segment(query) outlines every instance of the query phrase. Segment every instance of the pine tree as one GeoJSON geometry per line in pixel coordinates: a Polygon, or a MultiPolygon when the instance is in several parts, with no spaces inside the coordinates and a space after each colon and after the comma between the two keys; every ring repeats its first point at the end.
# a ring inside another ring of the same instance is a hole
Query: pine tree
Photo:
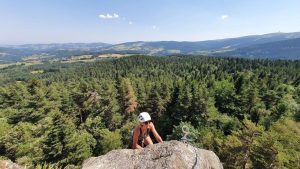
{"type": "Polygon", "coordinates": [[[122,78],[124,79],[121,79],[120,90],[121,101],[122,105],[122,109],[126,115],[129,115],[136,111],[137,106],[138,104],[136,98],[135,93],[131,84],[130,79],[126,78],[122,78]]]}
{"type": "Polygon", "coordinates": [[[104,130],[101,130],[101,140],[100,144],[102,149],[101,148],[101,153],[104,154],[114,149],[118,149],[122,147],[122,143],[121,136],[119,133],[119,131],[116,131],[112,132],[106,129],[102,129],[104,130]]]}
{"type": "Polygon", "coordinates": [[[236,104],[238,101],[236,98],[236,96],[235,89],[233,84],[227,80],[225,80],[221,81],[215,82],[214,87],[215,105],[218,109],[220,113],[224,113],[229,115],[233,115],[241,119],[245,118],[240,114],[240,110],[236,105],[236,104]]]}
{"type": "Polygon", "coordinates": [[[75,131],[75,126],[73,122],[71,121],[60,112],[57,109],[53,114],[52,121],[52,125],[49,131],[47,132],[45,140],[43,142],[44,146],[43,147],[43,152],[44,156],[43,157],[43,161],[45,161],[49,163],[59,163],[63,161],[62,166],[65,166],[66,164],[67,163],[62,160],[65,160],[70,152],[67,151],[66,146],[70,140],[67,140],[73,137],[72,136],[75,131]]]}
{"type": "Polygon", "coordinates": [[[112,82],[106,82],[102,87],[100,103],[99,108],[94,114],[96,115],[100,114],[103,119],[105,126],[111,130],[114,130],[118,128],[122,124],[123,118],[123,117],[120,112],[120,107],[117,98],[117,91],[112,82]]]}
{"type": "Polygon", "coordinates": [[[250,157],[253,152],[254,143],[259,135],[260,135],[262,131],[262,127],[256,127],[255,124],[248,120],[244,120],[244,128],[242,131],[238,131],[234,133],[226,138],[223,146],[223,150],[221,156],[222,160],[226,163],[224,167],[231,168],[247,168],[251,167],[251,161],[250,157]]]}

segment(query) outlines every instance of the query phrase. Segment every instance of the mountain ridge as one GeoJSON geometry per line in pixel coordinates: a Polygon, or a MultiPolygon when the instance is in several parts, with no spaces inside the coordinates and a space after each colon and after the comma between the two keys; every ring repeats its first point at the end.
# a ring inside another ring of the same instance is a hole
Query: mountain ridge
{"type": "Polygon", "coordinates": [[[300,38],[300,32],[284,33],[278,32],[276,33],[272,33],[260,35],[251,35],[239,37],[222,39],[199,41],[142,41],[128,42],[116,44],[98,43],[61,43],[39,44],[26,44],[20,45],[0,46],[0,62],[16,62],[31,56],[42,56],[45,60],[54,58],[58,59],[67,58],[76,55],[83,55],[88,54],[92,55],[103,54],[110,54],[114,53],[121,54],[133,54],[156,55],[161,56],[178,54],[189,55],[200,55],[223,56],[228,56],[249,58],[290,59],[300,59],[298,52],[300,44],[296,42],[289,45],[296,46],[296,48],[291,48],[288,50],[284,50],[289,54],[285,58],[284,55],[277,55],[278,45],[280,48],[280,43],[287,45],[285,41],[300,38]],[[277,42],[277,48],[269,50],[271,52],[249,52],[249,50],[262,51],[266,48],[264,44],[272,43],[277,42]],[[250,47],[254,45],[254,49],[250,47]],[[247,53],[253,53],[250,55],[247,53]]]}
{"type": "Polygon", "coordinates": [[[146,50],[153,48],[159,48],[165,47],[166,50],[172,50],[181,49],[183,54],[200,54],[202,53],[197,51],[207,51],[225,49],[227,50],[250,46],[256,44],[260,44],[279,41],[284,40],[296,38],[300,38],[300,32],[295,32],[291,33],[274,33],[259,35],[252,35],[233,38],[220,39],[214,40],[196,41],[190,42],[192,41],[152,41],[148,42],[148,41],[127,42],[106,47],[104,47],[104,50],[113,50],[118,51],[120,47],[124,51],[124,46],[128,46],[126,50],[137,50],[136,46],[137,47],[142,47],[146,45],[145,49],[141,49],[139,50],[146,50]],[[194,51],[186,52],[190,49],[194,51]]]}
{"type": "Polygon", "coordinates": [[[247,47],[241,48],[231,51],[223,53],[223,55],[233,56],[237,57],[254,58],[268,58],[272,56],[275,59],[292,59],[296,58],[300,59],[300,38],[295,38],[297,39],[292,39],[262,44],[249,46],[247,47]]]}

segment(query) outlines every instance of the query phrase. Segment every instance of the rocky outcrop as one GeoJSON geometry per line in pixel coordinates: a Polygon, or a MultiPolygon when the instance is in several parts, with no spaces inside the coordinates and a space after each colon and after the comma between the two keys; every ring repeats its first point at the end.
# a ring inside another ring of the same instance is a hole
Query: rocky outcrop
{"type": "Polygon", "coordinates": [[[0,160],[0,169],[25,169],[25,168],[18,165],[9,160],[0,160]]]}
{"type": "Polygon", "coordinates": [[[143,149],[133,150],[130,149],[114,150],[104,155],[97,157],[92,157],[84,161],[82,168],[85,169],[222,169],[223,167],[219,159],[215,153],[211,151],[196,148],[190,145],[177,141],[165,141],[167,142],[151,145],[143,149]]]}

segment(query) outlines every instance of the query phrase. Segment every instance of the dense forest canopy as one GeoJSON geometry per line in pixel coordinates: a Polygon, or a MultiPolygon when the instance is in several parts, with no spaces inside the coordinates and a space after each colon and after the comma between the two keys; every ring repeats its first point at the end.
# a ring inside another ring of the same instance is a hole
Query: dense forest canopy
{"type": "Polygon", "coordinates": [[[178,139],[182,137],[181,129],[183,125],[189,126],[193,138],[192,145],[214,151],[220,158],[226,168],[300,168],[300,61],[251,60],[236,58],[220,58],[191,56],[161,57],[133,56],[116,59],[108,59],[92,63],[60,64],[48,64],[29,66],[13,66],[0,70],[0,155],[2,159],[10,159],[20,164],[32,167],[41,167],[54,166],[75,168],[80,166],[83,160],[89,157],[104,154],[113,149],[127,148],[131,137],[130,133],[134,126],[138,124],[136,116],[142,111],[146,111],[150,113],[158,131],[164,140],[178,139]]]}

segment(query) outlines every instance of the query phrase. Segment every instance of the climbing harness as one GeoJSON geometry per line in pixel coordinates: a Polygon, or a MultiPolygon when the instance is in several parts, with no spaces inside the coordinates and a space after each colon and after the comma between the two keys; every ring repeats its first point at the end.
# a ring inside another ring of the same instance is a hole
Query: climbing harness
{"type": "MultiPolygon", "coordinates": [[[[150,130],[151,129],[147,129],[146,133],[142,134],[142,130],[140,127],[140,134],[138,138],[138,143],[141,147],[145,147],[145,146],[144,142],[146,137],[149,136],[150,130]]],[[[134,130],[135,129],[131,130],[131,135],[129,144],[128,148],[131,149],[133,145],[132,143],[133,141],[134,130]]]]}
{"type": "Polygon", "coordinates": [[[140,135],[138,140],[141,146],[142,147],[146,146],[144,145],[144,141],[147,136],[149,136],[150,131],[149,127],[146,132],[147,133],[142,134],[142,130],[140,127],[140,135]]]}

